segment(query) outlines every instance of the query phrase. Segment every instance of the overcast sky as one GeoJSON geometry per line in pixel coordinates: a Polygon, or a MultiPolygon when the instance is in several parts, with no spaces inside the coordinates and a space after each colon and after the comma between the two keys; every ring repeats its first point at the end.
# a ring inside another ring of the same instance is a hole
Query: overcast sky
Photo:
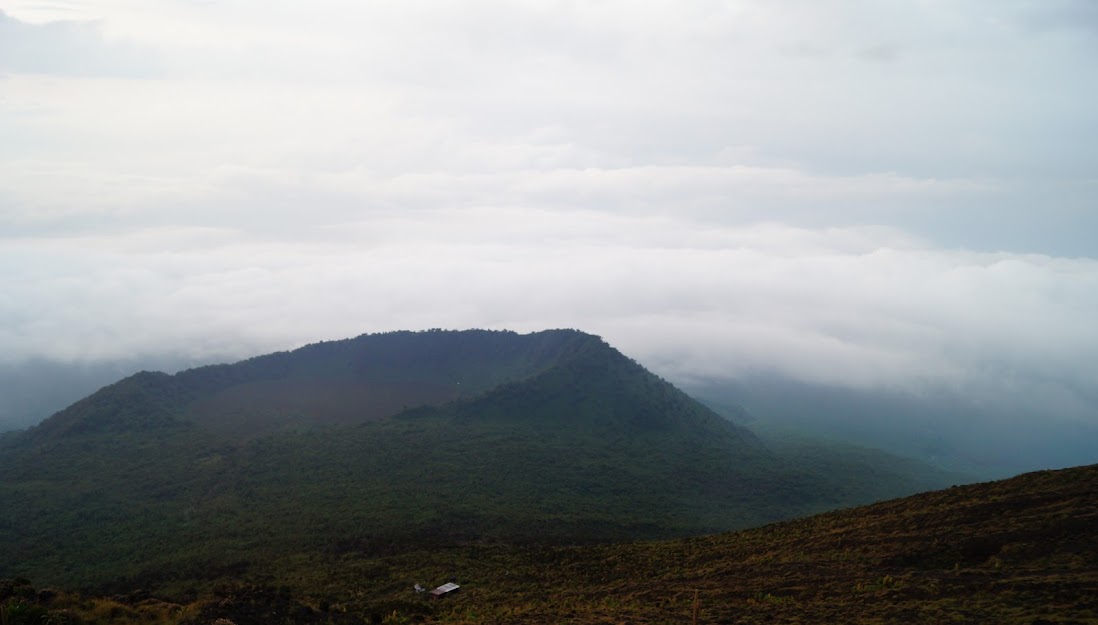
{"type": "Polygon", "coordinates": [[[659,372],[676,379],[770,371],[808,381],[862,387],[974,389],[1055,400],[1076,418],[1098,421],[1098,36],[1098,4],[1094,0],[438,1],[0,0],[0,360],[10,363],[33,357],[83,361],[167,352],[218,360],[391,329],[574,327],[594,333],[659,372]]]}

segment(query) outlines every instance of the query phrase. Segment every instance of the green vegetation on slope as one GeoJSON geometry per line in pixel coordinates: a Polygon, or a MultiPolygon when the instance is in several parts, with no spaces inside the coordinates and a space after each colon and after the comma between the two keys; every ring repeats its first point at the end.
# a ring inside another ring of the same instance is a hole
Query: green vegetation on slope
{"type": "Polygon", "coordinates": [[[396,333],[304,348],[295,352],[177,374],[139,374],[97,393],[21,436],[7,438],[0,456],[0,546],[8,556],[0,562],[0,573],[73,586],[139,585],[147,589],[208,587],[218,580],[283,570],[278,563],[303,558],[374,556],[466,544],[561,544],[674,537],[750,526],[865,500],[876,475],[848,471],[822,476],[771,452],[748,431],[725,420],[594,337],[570,330],[523,335],[479,332],[396,333]],[[244,403],[247,419],[224,408],[253,394],[257,383],[295,389],[331,382],[330,388],[403,389],[409,405],[427,404],[379,419],[376,406],[356,395],[299,403],[300,417],[286,421],[266,417],[268,410],[284,410],[280,399],[244,403]],[[423,388],[436,388],[449,376],[467,386],[491,386],[444,404],[412,400],[422,366],[423,388]],[[361,419],[348,417],[361,399],[361,419]],[[347,371],[363,372],[353,385],[347,371]],[[240,430],[242,420],[258,429],[240,430]]]}
{"type": "Polygon", "coordinates": [[[57,622],[199,624],[225,618],[236,624],[406,622],[530,624],[683,623],[692,621],[696,605],[698,623],[860,623],[999,623],[1004,625],[1097,624],[1098,613],[1098,467],[1034,473],[999,482],[960,487],[733,533],[669,541],[575,547],[478,545],[423,549],[388,555],[317,553],[284,558],[264,571],[219,586],[208,593],[151,596],[146,592],[117,587],[112,598],[53,592],[38,593],[26,582],[0,581],[0,603],[16,623],[57,622]],[[455,577],[463,587],[457,595],[433,602],[412,590],[413,583],[433,585],[455,577]]]}

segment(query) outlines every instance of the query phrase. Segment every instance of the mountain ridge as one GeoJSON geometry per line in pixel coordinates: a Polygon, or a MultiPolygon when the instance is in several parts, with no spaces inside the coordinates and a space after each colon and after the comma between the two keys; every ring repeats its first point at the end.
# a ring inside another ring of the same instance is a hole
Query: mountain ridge
{"type": "Polygon", "coordinates": [[[176,374],[140,373],[110,386],[17,436],[5,436],[0,456],[0,499],[12,504],[0,509],[0,544],[15,560],[0,563],[0,571],[71,584],[101,584],[110,579],[140,579],[164,567],[182,571],[257,570],[293,554],[370,551],[397,552],[426,544],[503,543],[561,544],[663,538],[744,527],[920,489],[941,477],[847,471],[822,476],[774,453],[749,431],[725,419],[594,336],[571,329],[525,334],[477,331],[374,334],[176,374]],[[268,387],[284,388],[299,401],[289,405],[268,387]]]}
{"type": "MultiPolygon", "coordinates": [[[[72,431],[115,430],[129,426],[154,427],[159,424],[195,422],[209,424],[234,407],[234,398],[217,395],[234,387],[272,383],[273,387],[260,389],[271,396],[253,392],[245,398],[270,410],[315,379],[334,379],[327,391],[350,393],[357,407],[366,410],[363,419],[390,416],[414,400],[433,405],[482,391],[515,377],[524,377],[552,365],[552,339],[575,340],[584,334],[574,330],[550,330],[524,335],[509,331],[471,330],[456,332],[431,330],[422,332],[399,331],[310,344],[293,350],[256,356],[235,363],[201,366],[173,374],[151,371],[141,371],[105,387],[28,429],[31,438],[42,439],[72,431]],[[480,370],[459,390],[460,382],[443,383],[460,375],[458,367],[469,363],[445,362],[446,349],[439,340],[452,339],[489,339],[488,348],[467,356],[483,360],[500,357],[501,346],[512,348],[493,370],[480,370]],[[412,368],[422,379],[414,390],[397,389],[393,397],[372,397],[370,388],[361,386],[371,376],[387,377],[389,383],[402,382],[412,368]],[[204,404],[182,412],[178,408],[205,394],[204,404]],[[526,354],[507,344],[512,339],[530,344],[526,354]],[[286,389],[276,384],[294,376],[304,379],[286,389]],[[138,404],[132,408],[140,414],[117,413],[122,404],[138,404]],[[126,419],[131,416],[138,418],[132,423],[126,419]],[[174,412],[172,419],[163,418],[174,412]]],[[[348,422],[359,416],[344,410],[333,422],[348,422]]]]}

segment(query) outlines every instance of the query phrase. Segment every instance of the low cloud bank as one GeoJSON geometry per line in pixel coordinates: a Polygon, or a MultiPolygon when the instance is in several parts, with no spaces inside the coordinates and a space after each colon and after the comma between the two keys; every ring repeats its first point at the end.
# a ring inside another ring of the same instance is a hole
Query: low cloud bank
{"type": "Polygon", "coordinates": [[[1094,422],[1096,402],[1098,215],[1093,209],[1097,153],[1091,10],[1081,0],[1046,9],[993,1],[947,4],[912,1],[872,7],[832,3],[651,4],[524,2],[459,8],[444,2],[350,5],[323,0],[305,5],[93,1],[54,4],[14,0],[0,17],[0,363],[126,361],[164,355],[188,362],[232,359],[321,340],[394,329],[489,327],[528,330],[567,326],[593,331],[663,375],[680,381],[768,374],[839,388],[961,393],[980,401],[1042,406],[1044,419],[1094,422]]]}
{"type": "Polygon", "coordinates": [[[397,329],[488,327],[528,331],[554,327],[575,327],[598,334],[663,375],[678,380],[732,378],[769,371],[810,383],[856,388],[945,389],[1054,407],[1061,418],[1096,420],[1098,330],[1091,317],[1098,308],[1098,260],[938,249],[887,228],[812,229],[773,223],[734,228],[660,217],[631,217],[599,213],[482,209],[395,214],[335,228],[322,240],[287,242],[212,229],[157,229],[124,234],[9,241],[2,253],[7,273],[7,305],[0,306],[0,352],[7,363],[37,357],[76,362],[170,353],[197,360],[226,359],[369,332],[397,329]]]}

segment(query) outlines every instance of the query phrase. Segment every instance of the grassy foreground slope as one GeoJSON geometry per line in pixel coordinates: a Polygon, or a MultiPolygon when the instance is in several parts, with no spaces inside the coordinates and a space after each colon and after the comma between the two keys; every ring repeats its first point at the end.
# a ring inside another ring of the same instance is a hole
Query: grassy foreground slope
{"type": "Polygon", "coordinates": [[[26,582],[0,582],[0,602],[8,611],[9,623],[44,622],[10,618],[11,614],[93,623],[236,623],[409,623],[691,623],[714,623],[998,623],[1007,625],[1098,624],[1098,465],[1028,474],[1004,481],[958,487],[733,533],[671,541],[580,547],[537,547],[473,546],[426,550],[383,557],[349,553],[283,561],[278,576],[224,585],[204,597],[152,597],[140,591],[105,598],[53,592],[38,593],[26,582]],[[454,576],[463,587],[457,595],[433,602],[412,590],[413,583],[438,584],[454,576]]]}
{"type": "Polygon", "coordinates": [[[455,570],[466,583],[466,594],[442,605],[422,604],[424,617],[447,622],[544,623],[690,623],[697,592],[700,623],[1001,623],[1005,624],[1098,623],[1098,466],[1033,473],[1002,481],[957,487],[738,532],[666,542],[534,550],[468,550],[445,553],[422,553],[379,561],[346,562],[349,571],[362,571],[361,576],[328,575],[316,580],[324,587],[355,587],[365,595],[373,587],[393,601],[408,594],[401,583],[422,579],[433,582],[455,570]],[[372,581],[365,571],[383,572],[372,581]]]}

